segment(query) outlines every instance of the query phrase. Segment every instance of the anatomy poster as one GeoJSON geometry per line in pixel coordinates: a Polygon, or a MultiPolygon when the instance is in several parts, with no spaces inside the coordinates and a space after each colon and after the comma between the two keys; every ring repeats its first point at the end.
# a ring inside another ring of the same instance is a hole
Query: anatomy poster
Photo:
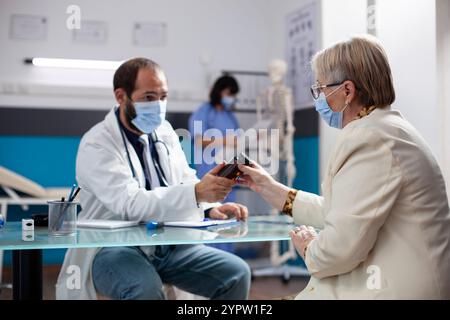
{"type": "Polygon", "coordinates": [[[319,48],[319,39],[317,6],[314,2],[287,15],[287,42],[286,52],[289,71],[288,70],[287,82],[288,86],[292,88],[294,96],[295,106],[296,109],[309,108],[313,103],[310,91],[310,87],[314,80],[310,65],[312,57],[319,48]]]}

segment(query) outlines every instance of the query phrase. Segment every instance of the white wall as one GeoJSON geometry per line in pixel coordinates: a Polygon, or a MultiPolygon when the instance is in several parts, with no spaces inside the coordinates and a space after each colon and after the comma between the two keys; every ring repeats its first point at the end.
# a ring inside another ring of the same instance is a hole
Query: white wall
{"type": "Polygon", "coordinates": [[[226,69],[265,70],[269,56],[270,42],[266,36],[271,26],[267,24],[266,16],[268,12],[266,5],[272,0],[151,0],[135,0],[131,1],[113,0],[79,0],[75,3],[80,6],[82,19],[106,21],[108,25],[108,40],[106,44],[90,45],[72,44],[70,31],[66,27],[66,7],[74,2],[70,0],[0,0],[0,98],[0,105],[14,105],[92,107],[109,108],[113,102],[112,97],[105,98],[111,88],[113,71],[62,70],[37,68],[22,64],[23,58],[32,56],[121,60],[134,56],[144,56],[152,58],[161,64],[168,75],[172,98],[171,107],[192,109],[197,106],[198,101],[206,97],[208,73],[200,62],[200,55],[211,56],[211,63],[208,67],[210,74],[226,69]],[[47,16],[49,25],[47,41],[9,40],[10,14],[33,14],[47,16]],[[166,47],[143,48],[132,46],[132,29],[134,21],[168,22],[168,43],[166,47]],[[54,86],[87,86],[95,89],[80,89],[81,93],[90,95],[86,100],[77,96],[77,91],[62,88],[58,90],[54,86]],[[51,95],[14,94],[26,90],[46,92],[50,91],[51,95]],[[176,100],[189,102],[181,103],[176,100]]]}
{"type": "MultiPolygon", "coordinates": [[[[358,0],[342,0],[338,1],[332,0],[321,0],[322,38],[322,47],[325,48],[339,41],[344,40],[355,34],[361,34],[366,32],[366,1],[358,0]]],[[[329,156],[334,146],[338,130],[329,127],[324,121],[320,121],[320,146],[319,150],[320,156],[320,172],[322,179],[325,172],[329,156]]]]}
{"type": "Polygon", "coordinates": [[[439,144],[439,137],[438,126],[440,116],[437,104],[437,82],[436,11],[435,0],[377,0],[377,25],[378,37],[382,42],[388,54],[393,74],[397,98],[393,106],[402,112],[406,119],[416,127],[430,145],[436,156],[440,159],[442,154],[439,144]]]}
{"type": "Polygon", "coordinates": [[[269,53],[272,58],[277,58],[286,59],[286,19],[288,14],[307,5],[311,3],[318,3],[321,1],[315,0],[269,0],[269,9],[268,20],[271,26],[268,36],[270,39],[269,53]]]}

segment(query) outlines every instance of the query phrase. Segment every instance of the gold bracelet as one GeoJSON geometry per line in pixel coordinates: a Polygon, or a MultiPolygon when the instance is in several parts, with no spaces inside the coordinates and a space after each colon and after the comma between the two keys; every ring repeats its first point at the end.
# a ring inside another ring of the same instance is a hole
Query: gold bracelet
{"type": "Polygon", "coordinates": [[[292,215],[293,203],[298,191],[299,190],[291,189],[288,194],[286,201],[281,212],[292,217],[292,215]]]}

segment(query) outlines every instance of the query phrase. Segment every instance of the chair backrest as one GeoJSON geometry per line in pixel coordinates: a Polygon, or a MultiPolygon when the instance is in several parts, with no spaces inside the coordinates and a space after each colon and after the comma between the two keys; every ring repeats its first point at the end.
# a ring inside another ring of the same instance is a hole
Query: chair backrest
{"type": "Polygon", "coordinates": [[[46,191],[43,187],[31,180],[8,169],[0,165],[0,186],[4,187],[8,187],[17,191],[22,192],[34,197],[43,197],[46,195],[46,191]]]}

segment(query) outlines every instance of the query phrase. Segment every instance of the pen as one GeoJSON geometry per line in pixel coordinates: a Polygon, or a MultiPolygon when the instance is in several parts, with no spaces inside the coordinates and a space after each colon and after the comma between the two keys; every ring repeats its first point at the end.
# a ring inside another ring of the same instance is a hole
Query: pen
{"type": "Polygon", "coordinates": [[[69,199],[69,202],[72,202],[74,200],[81,189],[79,186],[73,195],[72,198],[69,199]]]}
{"type": "Polygon", "coordinates": [[[69,194],[69,198],[68,196],[69,202],[72,197],[76,187],[76,183],[75,185],[74,183],[69,194]]]}

